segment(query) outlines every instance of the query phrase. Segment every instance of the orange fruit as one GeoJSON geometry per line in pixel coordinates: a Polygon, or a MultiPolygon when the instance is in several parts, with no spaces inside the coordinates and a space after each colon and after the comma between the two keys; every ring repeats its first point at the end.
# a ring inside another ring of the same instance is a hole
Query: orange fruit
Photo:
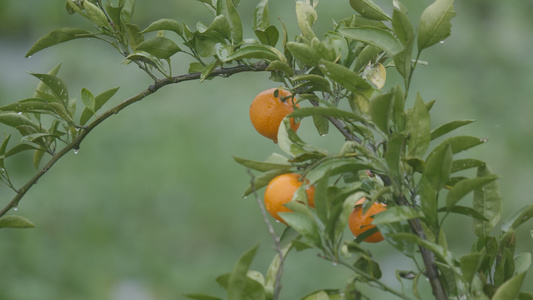
{"type": "MultiPolygon", "coordinates": [[[[283,205],[291,200],[295,192],[303,183],[301,180],[301,175],[293,173],[286,173],[278,176],[272,179],[267,186],[265,191],[264,200],[266,210],[270,213],[273,218],[284,223],[286,222],[277,214],[281,212],[291,212],[291,210],[283,205]]],[[[315,187],[312,185],[306,188],[307,201],[309,206],[314,207],[314,201],[315,187]]]]}
{"type": "MultiPolygon", "coordinates": [[[[386,210],[386,205],[382,203],[378,203],[374,202],[364,215],[362,212],[363,210],[362,205],[366,198],[362,198],[356,202],[356,206],[350,215],[348,221],[348,225],[351,231],[356,238],[360,235],[366,231],[376,227],[376,226],[371,224],[373,220],[373,216],[381,212],[386,210]]],[[[380,232],[378,231],[367,237],[363,242],[375,243],[380,242],[384,240],[384,238],[380,232]]]]}
{"type": "MultiPolygon", "coordinates": [[[[289,98],[292,94],[285,90],[273,88],[262,92],[255,97],[250,107],[250,111],[249,112],[251,121],[255,129],[262,135],[273,140],[276,144],[277,142],[278,129],[283,119],[289,114],[293,112],[295,106],[299,107],[295,98],[289,98]]],[[[300,124],[295,122],[294,118],[290,118],[290,127],[294,132],[298,129],[300,124]]]]}

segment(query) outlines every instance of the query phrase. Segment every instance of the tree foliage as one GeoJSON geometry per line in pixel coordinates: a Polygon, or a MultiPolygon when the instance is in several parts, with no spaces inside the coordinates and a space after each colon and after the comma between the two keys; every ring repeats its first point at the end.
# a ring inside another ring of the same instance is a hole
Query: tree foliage
{"type": "MultiPolygon", "coordinates": [[[[293,212],[280,214],[289,227],[278,237],[265,214],[265,220],[273,236],[277,254],[266,274],[250,270],[257,246],[244,254],[230,273],[219,276],[216,281],[227,291],[227,299],[279,299],[283,263],[289,253],[296,251],[316,251],[321,258],[343,266],[353,272],[346,285],[314,292],[301,299],[366,299],[359,286],[366,285],[380,289],[402,299],[427,299],[418,289],[419,280],[425,277],[430,283],[435,299],[533,299],[532,294],[521,291],[522,283],[531,263],[530,253],[515,254],[515,229],[533,216],[533,206],[527,206],[512,216],[499,228],[503,199],[498,187],[498,178],[482,160],[466,157],[463,152],[488,142],[482,138],[452,134],[473,120],[454,120],[438,126],[432,125],[433,101],[425,101],[420,93],[412,93],[410,89],[413,73],[421,64],[420,53],[450,36],[455,11],[452,0],[437,0],[426,8],[413,24],[407,14],[407,9],[400,1],[394,0],[391,7],[381,7],[370,0],[349,0],[354,11],[333,23],[332,29],[319,37],[312,28],[318,20],[317,1],[296,1],[296,19],[301,32],[292,40],[284,24],[272,25],[267,0],[260,0],[252,13],[252,37],[246,37],[238,10],[239,0],[200,0],[213,15],[210,24],[198,22],[194,29],[179,20],[161,19],[154,21],[145,28],[133,23],[134,1],[67,0],[66,12],[81,16],[94,25],[94,29],[66,28],[56,29],[40,38],[27,53],[27,57],[53,46],[75,39],[91,39],[108,44],[123,56],[125,64],[135,64],[154,81],[148,88],[106,111],[101,110],[119,89],[113,88],[97,95],[85,88],[81,90],[81,113],[64,80],[59,77],[60,64],[46,74],[32,73],[40,82],[32,97],[0,107],[0,123],[12,129],[13,133],[6,135],[0,147],[0,180],[16,194],[0,213],[0,227],[24,228],[35,227],[28,219],[7,213],[16,207],[28,190],[66,153],[77,149],[89,132],[109,117],[167,85],[190,80],[207,80],[243,72],[270,72],[272,81],[296,94],[302,106],[289,116],[298,119],[311,118],[318,134],[327,134],[334,128],[344,136],[336,153],[330,153],[307,143],[288,126],[288,118],[281,124],[278,137],[281,154],[275,153],[263,161],[235,157],[235,161],[254,172],[244,195],[253,195],[262,207],[258,191],[277,175],[290,172],[300,173],[316,187],[315,209],[305,205],[305,189],[301,187],[287,205],[293,212]],[[377,215],[373,222],[384,236],[388,244],[414,262],[414,270],[396,270],[400,283],[412,282],[408,293],[383,283],[380,263],[362,241],[376,230],[368,231],[354,240],[345,236],[348,217],[357,201],[366,197],[365,210],[375,201],[388,204],[388,210],[377,215]],[[472,221],[476,237],[470,253],[459,255],[447,241],[443,226],[450,214],[458,214],[472,221]],[[20,188],[12,182],[5,161],[11,156],[31,150],[37,174],[20,188]],[[194,58],[187,74],[173,75],[171,62],[184,55],[194,58]],[[402,80],[384,91],[387,72],[397,72],[402,80]],[[20,135],[20,140],[13,145],[12,134],[20,135]],[[470,206],[464,198],[471,194],[474,200],[470,206]]],[[[190,299],[221,299],[203,294],[186,294],[190,299]]]]}

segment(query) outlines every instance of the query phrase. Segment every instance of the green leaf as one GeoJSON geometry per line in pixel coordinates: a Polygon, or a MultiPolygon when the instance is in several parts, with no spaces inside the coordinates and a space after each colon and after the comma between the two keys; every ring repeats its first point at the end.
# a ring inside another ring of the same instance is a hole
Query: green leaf
{"type": "Polygon", "coordinates": [[[184,294],[184,296],[190,299],[201,300],[222,300],[224,299],[220,298],[204,294],[184,294]]]}
{"type": "MultiPolygon", "coordinates": [[[[33,95],[33,98],[38,98],[41,96],[40,95],[44,94],[48,95],[49,92],[51,92],[47,85],[45,84],[41,81],[39,81],[39,83],[33,95]]],[[[60,63],[57,65],[48,72],[49,75],[57,76],[61,66],[61,63],[60,63]]]]}
{"type": "Polygon", "coordinates": [[[387,136],[389,135],[389,131],[390,123],[392,115],[394,103],[393,94],[387,93],[378,96],[372,99],[370,103],[370,109],[369,113],[375,125],[387,136]]]}
{"type": "Polygon", "coordinates": [[[29,57],[38,52],[46,48],[68,41],[75,39],[82,38],[86,38],[95,37],[94,34],[86,30],[75,28],[60,28],[52,31],[46,35],[40,38],[31,48],[26,54],[25,57],[29,57]]]}
{"type": "Polygon", "coordinates": [[[465,179],[457,182],[449,192],[446,199],[446,206],[450,207],[454,205],[469,193],[475,190],[482,189],[486,185],[491,182],[495,181],[498,177],[494,175],[487,175],[487,176],[472,178],[474,179],[465,179]]]}
{"type": "Polygon", "coordinates": [[[39,128],[39,124],[35,123],[25,116],[24,115],[10,112],[1,112],[0,115],[0,123],[2,123],[11,127],[15,128],[22,125],[26,125],[30,126],[35,129],[39,128]]]}
{"type": "Polygon", "coordinates": [[[319,61],[319,67],[324,74],[350,91],[357,94],[361,93],[363,90],[367,90],[373,88],[370,84],[357,74],[351,70],[341,65],[321,59],[319,61]]]}
{"type": "Polygon", "coordinates": [[[451,146],[447,145],[449,146],[443,147],[438,147],[433,151],[429,154],[424,167],[423,176],[425,176],[434,189],[437,191],[444,187],[449,178],[452,168],[452,164],[453,154],[451,150],[451,146]]]}
{"type": "Polygon", "coordinates": [[[261,0],[257,5],[254,10],[253,27],[254,31],[259,30],[263,31],[267,29],[270,25],[270,16],[268,6],[268,0],[261,0]]]}
{"type": "Polygon", "coordinates": [[[460,259],[460,266],[463,274],[463,278],[466,283],[470,285],[472,282],[483,261],[485,254],[484,252],[471,253],[463,255],[460,259]]]}
{"type": "Polygon", "coordinates": [[[296,109],[288,116],[298,118],[303,118],[309,116],[317,115],[337,118],[350,121],[351,122],[363,121],[364,119],[363,117],[348,111],[342,110],[337,108],[323,107],[304,107],[302,108],[296,109]]]}
{"type": "Polygon", "coordinates": [[[431,122],[429,112],[419,93],[417,95],[413,109],[408,116],[406,126],[409,133],[410,137],[408,141],[408,156],[422,157],[426,151],[429,145],[430,139],[430,124],[431,122]]]}
{"type": "Polygon", "coordinates": [[[254,189],[257,191],[262,188],[268,185],[269,182],[275,177],[282,174],[287,173],[287,170],[281,169],[277,169],[269,171],[260,174],[260,175],[256,176],[253,178],[253,182],[247,187],[244,193],[243,197],[246,197],[252,193],[254,189]]]}
{"type": "Polygon", "coordinates": [[[274,47],[276,45],[279,38],[279,32],[277,28],[275,26],[271,25],[264,30],[254,30],[255,35],[256,35],[261,43],[267,45],[274,47]]]}
{"type": "Polygon", "coordinates": [[[132,49],[137,49],[138,45],[144,42],[144,36],[141,32],[141,30],[139,26],[135,24],[131,24],[127,23],[129,24],[125,24],[125,27],[127,39],[129,44],[132,49]]]}
{"type": "Polygon", "coordinates": [[[317,66],[320,58],[317,54],[315,50],[309,45],[303,43],[293,42],[287,42],[286,46],[289,51],[294,57],[296,59],[302,63],[309,66],[317,66]]]}
{"type": "Polygon", "coordinates": [[[35,226],[32,222],[25,218],[20,216],[14,215],[10,215],[6,216],[0,217],[0,228],[35,228],[35,226]]]}
{"type": "Polygon", "coordinates": [[[288,170],[292,167],[290,163],[282,163],[284,164],[276,163],[262,162],[258,161],[250,160],[233,156],[234,160],[238,163],[248,168],[259,171],[264,172],[274,170],[288,170]]]}
{"type": "MultiPolygon", "coordinates": [[[[372,278],[375,279],[379,279],[382,277],[382,273],[380,269],[380,267],[378,263],[371,259],[368,259],[364,257],[359,257],[354,264],[354,267],[367,274],[372,278]]],[[[363,235],[360,235],[358,238],[364,239],[363,235]]]]}
{"type": "Polygon", "coordinates": [[[86,107],[87,108],[91,110],[93,113],[95,110],[95,99],[92,93],[88,90],[84,88],[83,88],[81,92],[81,94],[82,100],[86,107]]]}
{"type": "Polygon", "coordinates": [[[374,216],[373,224],[382,224],[398,222],[405,221],[412,219],[421,218],[422,216],[418,211],[410,207],[406,206],[391,206],[384,211],[379,213],[374,216]]]}
{"type": "Polygon", "coordinates": [[[83,6],[87,14],[87,18],[94,24],[99,27],[108,27],[109,25],[107,18],[104,12],[98,7],[92,3],[88,1],[84,1],[83,6]]]}
{"type": "Polygon", "coordinates": [[[381,49],[373,45],[366,45],[357,56],[356,61],[354,66],[354,70],[357,72],[361,72],[370,62],[376,58],[378,54],[382,51],[381,49]]]}
{"type": "MultiPolygon", "coordinates": [[[[278,272],[280,268],[283,268],[282,262],[279,254],[278,252],[271,262],[267,271],[265,283],[265,290],[274,290],[274,288],[276,281],[278,272]]],[[[293,243],[289,243],[280,250],[284,260],[288,254],[293,247],[293,243]]],[[[288,230],[291,230],[291,227],[287,227],[288,230]]],[[[296,232],[293,229],[292,232],[296,232]]]]}
{"type": "Polygon", "coordinates": [[[273,47],[265,45],[252,45],[246,46],[241,48],[237,50],[232,54],[227,57],[223,62],[235,60],[246,59],[252,59],[250,58],[259,59],[264,59],[268,60],[273,61],[279,60],[280,58],[273,47]]]}
{"type": "Polygon", "coordinates": [[[258,246],[255,246],[244,254],[243,254],[234,267],[229,277],[227,292],[228,299],[264,299],[264,288],[261,292],[262,285],[255,285],[251,282],[249,277],[247,276],[249,268],[257,250],[258,246]],[[262,294],[262,297],[259,296],[262,294]]]}
{"type": "Polygon", "coordinates": [[[427,240],[424,240],[412,233],[395,233],[388,236],[392,238],[409,242],[414,243],[427,249],[435,254],[443,260],[448,266],[452,267],[456,265],[457,259],[453,253],[447,250],[443,247],[427,240]]]}
{"type": "Polygon", "coordinates": [[[54,75],[49,74],[45,74],[31,73],[31,75],[37,78],[48,87],[55,97],[63,103],[66,109],[69,98],[68,90],[66,85],[63,80],[54,75]]]}
{"type": "Polygon", "coordinates": [[[502,284],[496,291],[495,295],[490,299],[495,300],[505,300],[516,299],[520,292],[520,289],[525,278],[526,272],[524,272],[516,275],[502,284]]]}
{"type": "Polygon", "coordinates": [[[452,168],[451,172],[453,173],[464,170],[472,168],[477,168],[485,165],[486,163],[483,161],[475,159],[460,159],[453,161],[452,168]]]}
{"type": "Polygon", "coordinates": [[[140,43],[136,48],[135,51],[144,51],[158,58],[163,59],[167,59],[173,55],[181,50],[173,41],[167,38],[163,37],[155,37],[140,43]]]}
{"type": "Polygon", "coordinates": [[[237,44],[241,42],[243,37],[243,32],[242,23],[240,17],[232,0],[217,0],[217,16],[223,14],[226,18],[230,27],[231,31],[231,38],[234,43],[237,44]]]}
{"type": "Polygon", "coordinates": [[[296,2],[296,11],[298,24],[303,34],[303,36],[310,40],[316,37],[311,27],[316,23],[317,18],[317,14],[314,8],[309,3],[305,2],[296,2]]]}
{"type": "Polygon", "coordinates": [[[447,208],[449,207],[442,207],[438,209],[438,212],[444,212],[455,213],[465,215],[484,222],[488,222],[489,221],[485,216],[481,214],[473,208],[469,207],[454,205],[454,206],[447,208]]]}
{"type": "Polygon", "coordinates": [[[437,0],[425,9],[421,16],[418,32],[418,50],[420,51],[444,40],[451,34],[451,20],[456,14],[453,7],[454,0],[437,0]]]}
{"type": "Polygon", "coordinates": [[[379,48],[386,52],[391,56],[398,54],[399,52],[403,50],[403,46],[399,41],[393,34],[386,30],[380,28],[372,27],[358,27],[354,28],[347,28],[339,29],[339,33],[343,34],[345,37],[366,43],[372,45],[379,48]]]}
{"type": "Polygon", "coordinates": [[[529,269],[531,265],[531,253],[527,252],[525,252],[516,256],[514,259],[515,264],[516,268],[515,272],[518,273],[522,273],[522,272],[526,273],[529,269]]]}
{"type": "Polygon", "coordinates": [[[144,33],[163,30],[170,31],[177,33],[179,36],[183,36],[183,29],[181,23],[175,20],[171,19],[161,19],[152,23],[145,29],[140,33],[144,33]]]}
{"type": "Polygon", "coordinates": [[[322,248],[320,234],[319,236],[318,228],[311,218],[305,214],[298,212],[283,212],[278,215],[291,227],[303,236],[307,240],[313,244],[316,248],[322,248]]]}
{"type": "Polygon", "coordinates": [[[501,227],[502,232],[507,232],[515,229],[522,224],[532,218],[533,218],[533,204],[524,207],[521,209],[517,211],[505,220],[501,227]]]}
{"type": "Polygon", "coordinates": [[[297,82],[303,82],[299,85],[305,86],[309,86],[313,88],[314,89],[327,92],[331,91],[330,82],[322,76],[317,75],[313,74],[304,74],[302,75],[296,75],[291,77],[291,80],[297,82]]]}
{"type": "Polygon", "coordinates": [[[389,140],[387,144],[387,148],[385,154],[384,153],[385,159],[389,168],[394,175],[400,175],[400,163],[402,155],[403,150],[405,145],[406,135],[402,134],[394,134],[389,140]]]}
{"type": "Polygon", "coordinates": [[[398,1],[394,1],[394,8],[392,17],[392,21],[391,23],[393,31],[403,45],[406,46],[410,43],[414,35],[414,31],[413,26],[409,20],[405,12],[400,9],[398,1]]]}
{"type": "MultiPolygon", "coordinates": [[[[474,228],[477,236],[483,236],[488,234],[498,223],[501,217],[503,202],[498,183],[495,180],[482,186],[477,187],[474,192],[473,208],[490,221],[487,222],[474,220],[474,228]]],[[[479,178],[496,178],[488,166],[485,165],[478,167],[477,176],[479,178]]]]}
{"type": "Polygon", "coordinates": [[[431,140],[433,140],[460,127],[471,123],[475,121],[476,120],[455,120],[457,121],[452,121],[442,125],[432,130],[431,135],[431,140]]]}
{"type": "Polygon", "coordinates": [[[355,10],[361,15],[370,19],[386,21],[391,19],[380,7],[370,0],[350,0],[350,4],[354,10],[355,10]]]}

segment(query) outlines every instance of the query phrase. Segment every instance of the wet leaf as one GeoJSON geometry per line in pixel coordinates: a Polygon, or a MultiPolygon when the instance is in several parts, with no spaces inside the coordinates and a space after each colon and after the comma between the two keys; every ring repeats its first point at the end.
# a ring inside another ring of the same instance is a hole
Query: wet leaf
{"type": "Polygon", "coordinates": [[[87,14],[87,18],[94,24],[99,27],[108,27],[109,24],[106,16],[104,12],[98,7],[89,1],[84,1],[83,4],[84,9],[87,14]]]}
{"type": "Polygon", "coordinates": [[[477,220],[483,221],[484,222],[488,222],[489,220],[483,215],[474,209],[470,207],[454,205],[454,206],[447,208],[449,207],[442,207],[438,209],[438,212],[446,212],[455,213],[471,217],[477,220]]]}
{"type": "Polygon", "coordinates": [[[463,274],[463,278],[465,282],[469,285],[471,284],[476,274],[480,267],[486,253],[482,252],[480,253],[471,253],[464,255],[460,258],[460,266],[463,274]]]}
{"type": "Polygon", "coordinates": [[[494,181],[499,178],[494,175],[487,175],[487,176],[472,178],[474,179],[465,179],[460,181],[455,184],[449,192],[446,199],[446,206],[450,207],[454,205],[469,193],[475,190],[479,190],[489,183],[494,181]]]}
{"type": "Polygon", "coordinates": [[[487,222],[474,220],[474,228],[477,236],[483,236],[488,234],[498,223],[502,214],[502,208],[503,202],[501,193],[499,187],[498,182],[494,180],[490,181],[490,178],[497,178],[493,173],[488,166],[484,165],[479,167],[478,166],[477,178],[487,178],[488,182],[481,186],[475,188],[474,193],[473,208],[490,221],[487,222]]]}
{"type": "Polygon", "coordinates": [[[69,98],[68,90],[66,85],[63,80],[54,75],[48,74],[44,74],[32,73],[30,74],[37,78],[48,87],[55,97],[63,103],[66,109],[69,98]]]}
{"type": "Polygon", "coordinates": [[[364,119],[363,117],[353,113],[343,110],[337,108],[323,107],[304,107],[302,108],[296,109],[289,115],[292,117],[297,117],[301,118],[314,115],[327,116],[341,119],[345,120],[349,120],[351,122],[363,121],[364,119]]]}
{"type": "Polygon", "coordinates": [[[425,9],[421,16],[418,32],[418,50],[420,51],[444,40],[451,34],[451,20],[456,14],[453,7],[454,0],[437,0],[425,9]]]}

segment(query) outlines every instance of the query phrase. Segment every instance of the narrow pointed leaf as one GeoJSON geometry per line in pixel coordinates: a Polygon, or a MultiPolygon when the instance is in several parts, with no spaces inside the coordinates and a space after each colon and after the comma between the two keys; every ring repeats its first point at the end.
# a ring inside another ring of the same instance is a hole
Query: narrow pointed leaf
{"type": "Polygon", "coordinates": [[[85,38],[94,37],[94,34],[86,30],[75,28],[60,28],[52,31],[38,40],[31,48],[26,54],[25,57],[29,57],[38,52],[46,48],[68,41],[75,39],[81,38],[85,38]]]}
{"type": "MultiPolygon", "coordinates": [[[[490,221],[486,222],[474,219],[474,228],[477,236],[484,236],[490,233],[490,232],[498,223],[502,214],[503,201],[499,186],[497,181],[493,181],[478,187],[474,191],[474,195],[473,208],[490,221]]],[[[484,165],[478,168],[477,174],[478,178],[487,178],[496,177],[492,172],[488,166],[484,165]]]]}
{"type": "Polygon", "coordinates": [[[236,157],[234,156],[234,160],[238,163],[242,165],[251,169],[259,171],[264,172],[272,170],[287,170],[291,168],[291,164],[287,162],[286,164],[273,163],[257,161],[236,157]]]}
{"type": "Polygon", "coordinates": [[[431,140],[433,140],[460,127],[471,123],[475,121],[476,120],[455,120],[457,121],[452,121],[448,123],[442,125],[432,130],[431,135],[431,140]]]}
{"type": "Polygon", "coordinates": [[[374,123],[385,135],[389,135],[389,128],[393,110],[393,96],[390,92],[386,94],[383,94],[378,96],[371,100],[370,105],[370,115],[374,123]]]}
{"type": "Polygon", "coordinates": [[[512,215],[507,219],[506,219],[501,228],[503,232],[507,232],[516,228],[525,222],[533,218],[533,205],[529,205],[519,210],[512,215]]]}
{"type": "Polygon", "coordinates": [[[237,50],[232,54],[227,57],[224,62],[229,61],[243,59],[265,59],[271,61],[279,60],[280,58],[274,50],[273,52],[273,47],[264,45],[252,45],[246,46],[241,48],[237,50]]]}
{"type": "Polygon", "coordinates": [[[445,185],[449,178],[452,168],[452,164],[453,154],[449,145],[445,147],[438,147],[433,151],[429,154],[424,167],[423,176],[425,176],[434,189],[438,192],[445,185]]]}
{"type": "Polygon", "coordinates": [[[423,101],[419,94],[415,99],[414,107],[407,119],[407,130],[409,131],[410,137],[408,141],[408,155],[416,157],[422,157],[426,151],[429,145],[430,139],[430,124],[431,122],[429,113],[425,103],[423,101]]]}
{"type": "Polygon", "coordinates": [[[487,176],[474,178],[472,179],[465,179],[457,182],[449,192],[446,199],[446,206],[449,207],[453,206],[465,196],[476,189],[480,189],[487,184],[496,180],[499,177],[492,175],[487,176]]]}

